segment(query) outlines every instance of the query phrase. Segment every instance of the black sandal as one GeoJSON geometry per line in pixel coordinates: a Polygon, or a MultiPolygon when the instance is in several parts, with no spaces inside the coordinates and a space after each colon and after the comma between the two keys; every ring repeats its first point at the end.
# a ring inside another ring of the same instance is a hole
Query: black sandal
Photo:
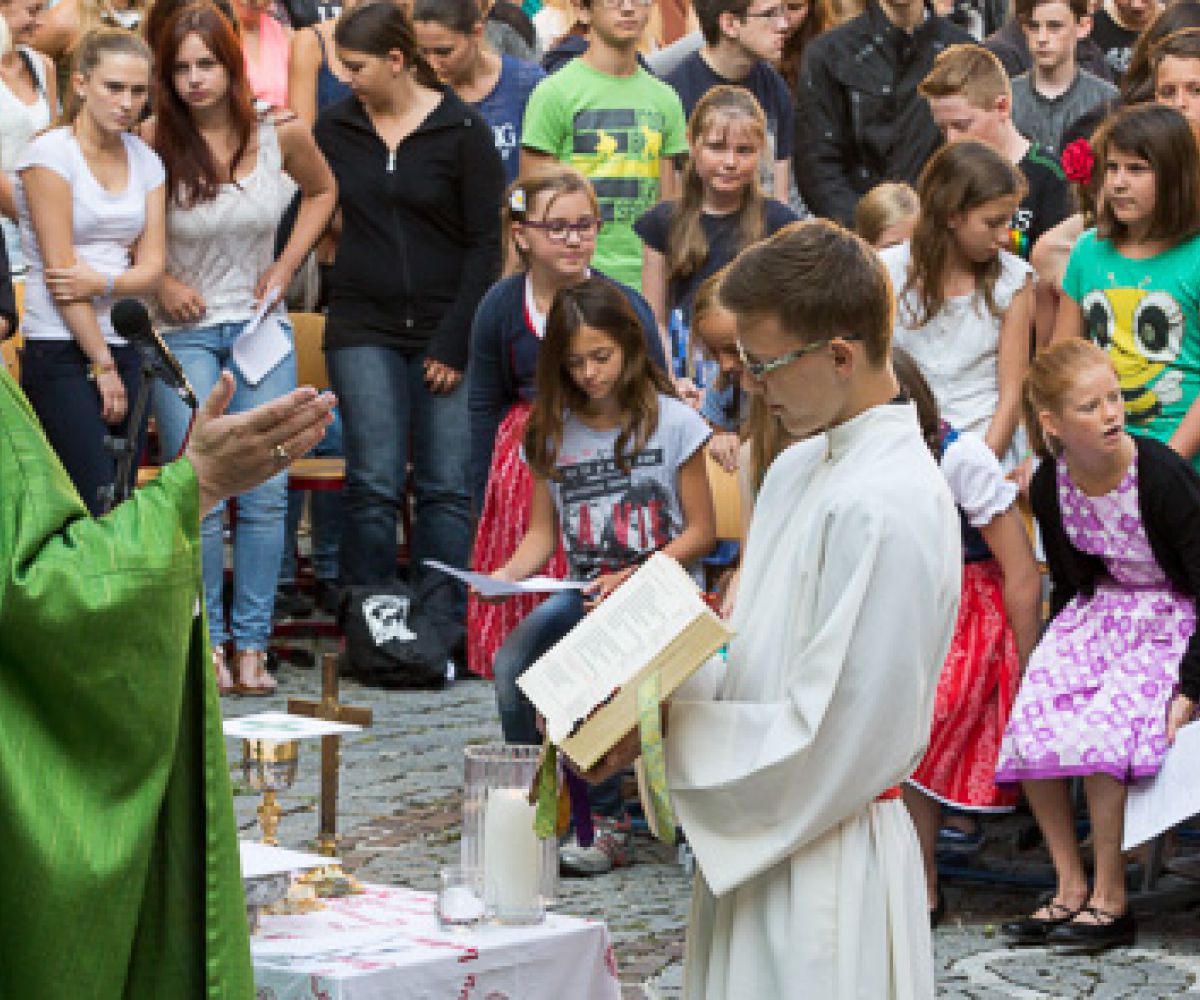
{"type": "Polygon", "coordinates": [[[1040,945],[1046,943],[1049,933],[1056,928],[1069,924],[1085,907],[1072,909],[1064,903],[1055,902],[1052,894],[1040,899],[1037,910],[1045,909],[1049,915],[1045,917],[1028,916],[1003,924],[1001,930],[1008,939],[1008,943],[1014,945],[1040,945]]]}
{"type": "Polygon", "coordinates": [[[1102,949],[1118,946],[1132,946],[1136,939],[1137,928],[1132,909],[1127,906],[1123,914],[1117,914],[1092,906],[1086,906],[1080,912],[1089,914],[1095,919],[1095,923],[1083,923],[1073,920],[1051,930],[1047,935],[1046,943],[1093,949],[1102,949]]]}

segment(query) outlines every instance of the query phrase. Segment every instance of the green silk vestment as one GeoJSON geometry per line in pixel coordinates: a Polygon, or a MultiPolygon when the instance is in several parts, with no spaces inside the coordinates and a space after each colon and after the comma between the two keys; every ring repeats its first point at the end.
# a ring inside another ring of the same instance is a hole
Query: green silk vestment
{"type": "Polygon", "coordinates": [[[102,519],[91,519],[18,388],[0,365],[0,1000],[245,1000],[254,994],[235,824],[220,713],[202,615],[197,614],[200,579],[198,488],[194,470],[185,459],[166,466],[158,479],[102,519]]]}

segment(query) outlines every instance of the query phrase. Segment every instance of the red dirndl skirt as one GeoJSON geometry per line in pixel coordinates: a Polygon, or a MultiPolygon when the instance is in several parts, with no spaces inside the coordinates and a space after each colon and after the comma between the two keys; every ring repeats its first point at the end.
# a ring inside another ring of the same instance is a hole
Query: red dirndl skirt
{"type": "Polygon", "coordinates": [[[987,812],[1011,811],[1017,799],[1016,786],[997,787],[994,778],[1001,742],[1020,680],[1020,667],[1015,640],[1003,608],[1002,573],[993,559],[964,565],[961,602],[951,647],[938,681],[929,748],[909,782],[936,799],[962,809],[987,812]]]}
{"type": "MultiPolygon", "coordinates": [[[[528,528],[533,479],[519,452],[530,410],[530,404],[521,402],[511,408],[498,428],[482,509],[477,528],[472,567],[476,572],[489,573],[506,564],[528,528]]],[[[494,605],[483,603],[472,593],[468,596],[467,619],[467,642],[468,670],[480,676],[491,679],[493,658],[511,631],[549,595],[522,595],[494,605]]],[[[543,572],[550,577],[563,578],[567,577],[567,562],[560,544],[543,572]]]]}

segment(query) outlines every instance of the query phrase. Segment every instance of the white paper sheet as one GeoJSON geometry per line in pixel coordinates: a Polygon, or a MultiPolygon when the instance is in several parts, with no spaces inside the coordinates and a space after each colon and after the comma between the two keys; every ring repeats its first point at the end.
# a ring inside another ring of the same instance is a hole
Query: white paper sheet
{"type": "Polygon", "coordinates": [[[528,593],[540,593],[582,589],[587,586],[586,582],[563,580],[542,576],[533,576],[516,583],[501,582],[488,575],[459,569],[436,560],[426,559],[423,564],[431,568],[447,574],[465,583],[486,597],[510,596],[528,593]]]}
{"type": "Polygon", "coordinates": [[[335,722],[278,712],[266,712],[224,720],[223,731],[226,736],[232,738],[271,740],[277,741],[302,739],[344,734],[360,731],[362,727],[354,724],[335,722]]]}
{"type": "Polygon", "coordinates": [[[242,878],[255,878],[287,872],[301,871],[340,863],[336,859],[323,856],[288,850],[252,841],[239,840],[242,878]]]}
{"type": "Polygon", "coordinates": [[[232,350],[233,358],[246,381],[255,387],[292,352],[292,344],[283,325],[283,318],[280,313],[271,311],[281,295],[280,289],[273,286],[267,292],[259,306],[233,345],[232,350]]]}
{"type": "Polygon", "coordinates": [[[1196,779],[1200,771],[1200,722],[1193,722],[1180,729],[1157,775],[1130,787],[1127,795],[1122,850],[1128,850],[1153,838],[1188,818],[1200,813],[1200,782],[1196,779]]]}

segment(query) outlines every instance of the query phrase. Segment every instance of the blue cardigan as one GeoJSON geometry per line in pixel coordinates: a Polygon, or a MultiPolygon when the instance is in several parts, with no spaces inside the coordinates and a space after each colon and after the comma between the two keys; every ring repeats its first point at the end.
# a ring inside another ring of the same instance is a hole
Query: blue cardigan
{"type": "MultiPolygon", "coordinates": [[[[524,272],[501,279],[483,297],[474,317],[467,374],[471,446],[470,482],[476,513],[481,512],[497,432],[508,410],[518,401],[532,399],[535,391],[535,375],[541,341],[528,329],[525,321],[524,272]]],[[[656,322],[647,301],[632,288],[613,281],[629,300],[643,325],[650,360],[665,370],[665,360],[656,322]]]]}

